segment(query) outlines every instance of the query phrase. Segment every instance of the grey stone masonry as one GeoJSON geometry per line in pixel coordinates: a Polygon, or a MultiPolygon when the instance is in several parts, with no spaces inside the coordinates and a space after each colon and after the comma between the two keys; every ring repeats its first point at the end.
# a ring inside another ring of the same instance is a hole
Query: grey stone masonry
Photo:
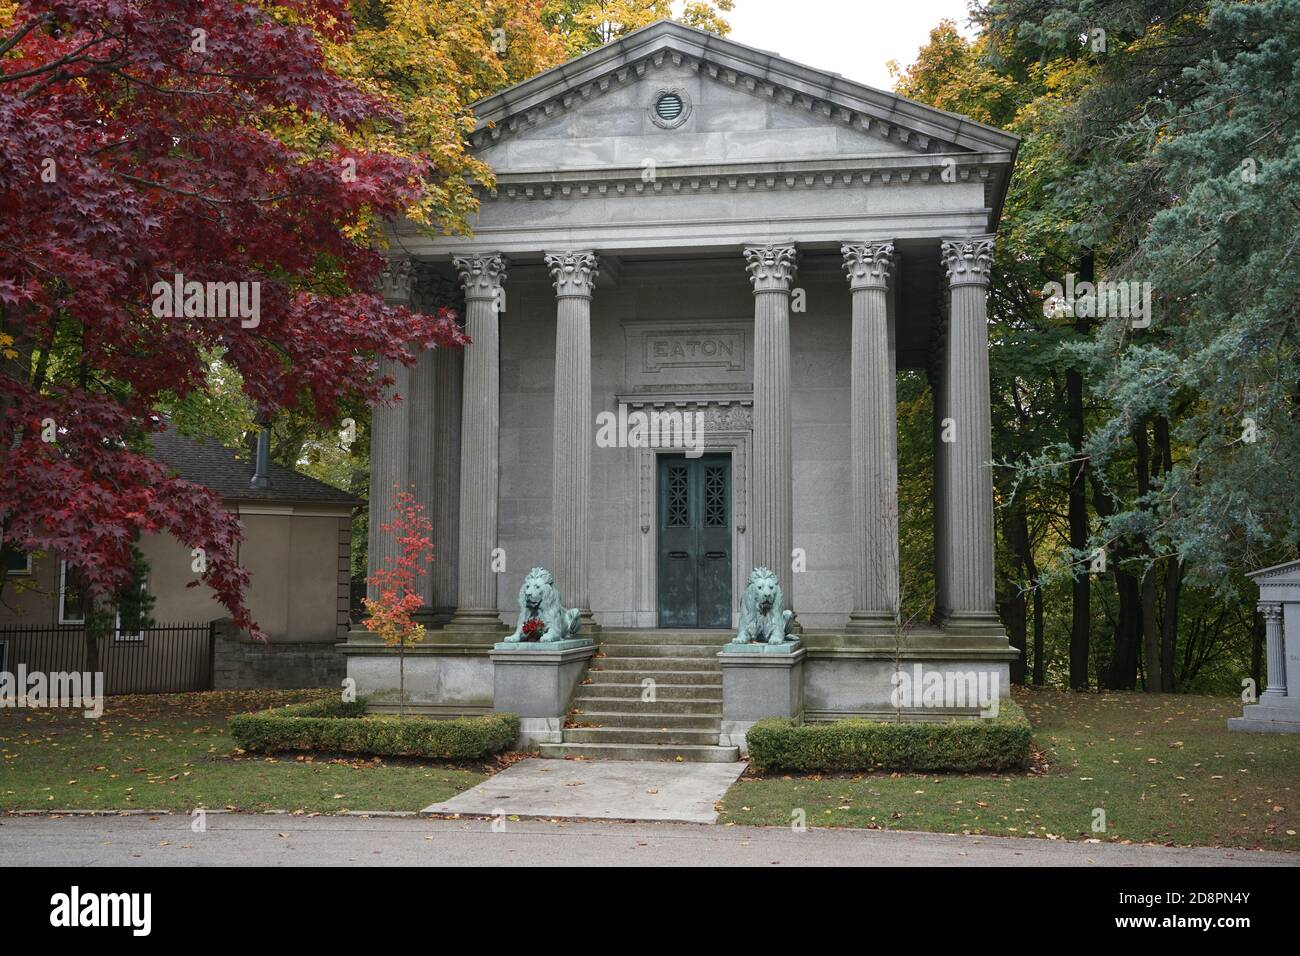
{"type": "Polygon", "coordinates": [[[552,548],[555,584],[571,606],[580,609],[590,625],[590,541],[589,528],[592,470],[591,301],[598,270],[597,256],[590,251],[566,251],[545,254],[546,261],[557,295],[557,315],[554,396],[552,548]]]}
{"type": "MultiPolygon", "coordinates": [[[[396,557],[400,549],[393,535],[383,533],[381,527],[394,519],[393,500],[396,487],[407,488],[410,474],[411,391],[413,380],[410,367],[385,359],[380,364],[379,375],[391,377],[394,382],[387,394],[388,398],[401,397],[396,404],[375,406],[372,419],[371,464],[369,499],[368,561],[370,571],[384,567],[387,559],[396,557]]],[[[410,257],[390,257],[381,285],[385,300],[391,304],[410,305],[414,281],[414,269],[410,257]]],[[[376,597],[374,585],[367,583],[369,597],[376,597]]]]}
{"type": "Polygon", "coordinates": [[[499,317],[504,294],[507,262],[501,255],[455,256],[455,262],[466,296],[466,329],[472,343],[464,351],[460,487],[465,494],[461,496],[457,601],[459,606],[448,628],[476,630],[505,630],[497,610],[497,581],[492,566],[492,552],[497,546],[499,466],[499,317]]]}
{"type": "MultiPolygon", "coordinates": [[[[434,474],[436,450],[435,407],[435,350],[424,350],[409,375],[409,391],[404,395],[408,430],[409,454],[409,472],[406,481],[431,524],[435,508],[435,493],[434,474]]],[[[416,579],[416,587],[421,596],[423,609],[427,614],[435,607],[434,580],[430,573],[416,579]]]]}
{"type": "Polygon", "coordinates": [[[213,690],[286,689],[340,687],[346,670],[346,661],[334,643],[277,641],[273,642],[257,642],[242,634],[230,620],[213,621],[213,690]]]}
{"type": "Polygon", "coordinates": [[[992,235],[942,241],[942,261],[947,271],[950,304],[946,346],[943,358],[943,394],[945,418],[950,419],[950,441],[946,441],[944,481],[944,540],[935,543],[945,556],[940,605],[945,611],[945,623],[953,626],[998,627],[993,576],[994,552],[990,392],[986,299],[994,246],[992,235]]]}
{"type": "Polygon", "coordinates": [[[892,242],[844,243],[842,253],[852,295],[851,394],[852,478],[854,549],[854,607],[848,622],[848,630],[894,632],[899,604],[899,563],[896,416],[896,389],[889,334],[889,285],[893,267],[894,248],[892,242]]]}
{"type": "Polygon", "coordinates": [[[794,606],[793,581],[789,573],[793,541],[792,458],[790,392],[790,290],[797,268],[794,244],[745,246],[744,253],[754,296],[753,449],[752,486],[752,560],[755,566],[771,568],[783,583],[787,606],[794,606]]]}
{"type": "Polygon", "coordinates": [[[433,527],[434,561],[430,574],[433,582],[433,604],[438,622],[445,623],[451,616],[457,604],[457,582],[459,509],[462,352],[458,349],[439,349],[434,352],[433,373],[435,381],[435,451],[433,467],[433,508],[430,516],[433,527]]]}

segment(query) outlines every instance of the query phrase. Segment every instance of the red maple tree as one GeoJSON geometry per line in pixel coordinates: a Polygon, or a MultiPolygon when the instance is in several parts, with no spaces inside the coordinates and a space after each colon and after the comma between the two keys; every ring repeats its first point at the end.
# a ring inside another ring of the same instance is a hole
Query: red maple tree
{"type": "Polygon", "coordinates": [[[140,533],[167,532],[207,555],[205,579],[238,624],[260,635],[240,596],[249,576],[236,562],[239,525],[211,491],[176,478],[146,454],[149,433],[163,427],[156,409],[161,393],[183,396],[204,385],[205,356],[219,351],[239,372],[261,415],[303,409],[328,426],[349,403],[379,401],[390,380],[376,373],[379,358],[412,363],[414,347],[454,347],[466,342],[450,311],[430,316],[387,305],[375,291],[385,264],[366,226],[398,216],[425,188],[426,163],[393,154],[343,150],[327,132],[401,122],[393,107],[361,92],[326,69],[315,34],[344,38],[351,28],[346,0],[290,0],[252,5],[232,0],[26,0],[8,27],[0,16],[0,346],[0,416],[0,532],[9,547],[58,553],[76,572],[93,598],[117,594],[132,580],[131,543],[140,533]],[[261,303],[256,322],[210,314],[158,316],[154,284],[179,276],[200,283],[256,283],[261,303]]]}

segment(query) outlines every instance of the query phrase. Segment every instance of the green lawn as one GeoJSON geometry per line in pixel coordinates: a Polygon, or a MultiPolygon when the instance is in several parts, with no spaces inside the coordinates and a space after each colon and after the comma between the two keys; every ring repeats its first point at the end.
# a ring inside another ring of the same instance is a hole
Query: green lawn
{"type": "Polygon", "coordinates": [[[240,753],[226,730],[230,715],[320,697],[327,691],[255,691],[107,698],[104,716],[95,721],[73,711],[0,709],[0,810],[149,809],[189,811],[197,807],[251,811],[274,809],[325,813],[347,810],[416,810],[472,787],[488,777],[492,766],[452,766],[428,760],[346,758],[336,759],[289,754],[270,757],[240,753]]]}
{"type": "Polygon", "coordinates": [[[1017,691],[1014,698],[1026,709],[1043,762],[1032,771],[1013,774],[929,775],[888,773],[794,776],[779,773],[739,779],[726,796],[720,823],[790,825],[796,809],[804,810],[808,827],[858,827],[1192,845],[1216,845],[1300,851],[1300,736],[1229,733],[1225,718],[1240,714],[1240,703],[1232,699],[1132,693],[1078,694],[1057,690],[1017,691]],[[1095,808],[1105,810],[1105,834],[1092,831],[1095,808]]]}

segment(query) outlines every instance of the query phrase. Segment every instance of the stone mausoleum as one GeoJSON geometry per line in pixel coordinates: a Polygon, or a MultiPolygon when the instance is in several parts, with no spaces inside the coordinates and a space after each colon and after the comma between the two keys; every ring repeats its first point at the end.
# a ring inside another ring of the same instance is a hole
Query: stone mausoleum
{"type": "MultiPolygon", "coordinates": [[[[436,559],[424,593],[430,639],[407,654],[408,698],[426,714],[473,714],[504,707],[503,686],[543,753],[733,759],[752,720],[776,714],[814,722],[852,716],[919,720],[978,716],[974,702],[910,707],[891,697],[899,671],[977,674],[1005,698],[1012,650],[995,612],[986,296],[999,218],[1018,139],[993,128],[669,21],[661,21],[477,103],[471,149],[496,172],[468,236],[432,238],[408,226],[394,232],[385,294],[419,308],[450,280],[464,289],[468,348],[424,354],[414,369],[393,369],[402,403],[377,411],[372,435],[371,564],[395,548],[377,531],[391,507],[380,489],[413,485],[433,519],[436,559]],[[923,370],[935,394],[937,613],[932,623],[900,624],[895,382],[900,369],[923,370]],[[520,615],[519,586],[533,566],[549,568],[566,607],[579,607],[590,646],[557,650],[496,647],[520,615]],[[798,623],[799,648],[788,654],[719,654],[735,633],[741,598],[752,568],[774,569],[798,623]],[[547,670],[545,701],[517,701],[519,657],[547,670]]],[[[379,704],[396,684],[394,654],[357,631],[347,646],[350,676],[379,704]]]]}

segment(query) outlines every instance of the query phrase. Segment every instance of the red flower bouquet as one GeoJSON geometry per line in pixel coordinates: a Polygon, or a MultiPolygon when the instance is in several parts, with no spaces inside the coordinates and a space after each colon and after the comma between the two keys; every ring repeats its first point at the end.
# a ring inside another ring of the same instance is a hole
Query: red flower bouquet
{"type": "Polygon", "coordinates": [[[545,630],[545,626],[543,622],[540,618],[532,618],[524,622],[521,632],[523,641],[539,641],[545,630]]]}

